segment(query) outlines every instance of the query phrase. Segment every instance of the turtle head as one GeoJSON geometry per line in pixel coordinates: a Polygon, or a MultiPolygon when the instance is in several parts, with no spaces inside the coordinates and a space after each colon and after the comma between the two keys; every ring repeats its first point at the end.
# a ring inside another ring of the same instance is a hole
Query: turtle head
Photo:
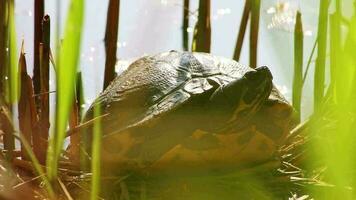
{"type": "Polygon", "coordinates": [[[245,107],[250,108],[254,107],[260,104],[267,99],[271,92],[272,88],[272,79],[273,79],[272,75],[270,71],[267,67],[263,66],[256,69],[256,71],[250,71],[245,74],[243,78],[245,81],[246,92],[243,93],[242,98],[239,99],[239,96],[236,92],[232,94],[231,94],[233,99],[238,99],[240,100],[239,101],[238,110],[244,110],[243,108],[245,107]]]}
{"type": "Polygon", "coordinates": [[[229,84],[221,86],[211,95],[209,104],[213,112],[210,116],[214,122],[214,128],[223,129],[231,129],[229,128],[239,129],[245,127],[248,123],[250,119],[260,108],[270,94],[272,89],[272,80],[273,78],[271,73],[267,67],[260,67],[248,72],[241,78],[231,82],[229,84]]]}

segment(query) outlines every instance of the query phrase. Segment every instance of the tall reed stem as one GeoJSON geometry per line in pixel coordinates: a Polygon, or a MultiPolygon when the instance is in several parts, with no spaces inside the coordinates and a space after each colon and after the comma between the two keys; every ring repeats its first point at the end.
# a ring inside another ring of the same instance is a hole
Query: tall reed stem
{"type": "Polygon", "coordinates": [[[326,60],[327,36],[328,11],[328,1],[324,0],[320,0],[319,14],[318,31],[317,35],[318,39],[318,45],[316,62],[315,66],[314,81],[314,110],[317,111],[320,107],[320,105],[324,96],[325,78],[325,64],[326,60]]]}
{"type": "Polygon", "coordinates": [[[40,99],[40,104],[39,121],[38,123],[39,129],[37,134],[39,134],[39,143],[36,147],[36,155],[40,163],[45,163],[46,159],[46,153],[48,145],[48,140],[50,123],[49,116],[49,78],[50,80],[49,73],[50,63],[49,59],[50,53],[50,19],[48,15],[43,18],[42,23],[42,41],[40,44],[40,94],[41,92],[40,99]]]}
{"type": "Polygon", "coordinates": [[[189,49],[189,35],[187,30],[189,26],[189,16],[190,4],[190,0],[184,0],[183,9],[183,18],[182,35],[183,49],[184,51],[188,51],[189,49]]]}
{"type": "Polygon", "coordinates": [[[105,37],[104,41],[105,41],[106,58],[105,67],[104,84],[103,89],[105,89],[115,77],[115,66],[117,58],[116,56],[117,50],[118,32],[119,20],[120,0],[110,0],[109,2],[107,15],[107,19],[105,37]]]}
{"type": "Polygon", "coordinates": [[[209,53],[210,52],[211,42],[211,34],[210,13],[210,0],[200,0],[199,3],[199,12],[198,21],[195,28],[193,42],[192,47],[192,51],[201,52],[205,52],[209,53]]]}
{"type": "Polygon", "coordinates": [[[252,1],[251,10],[251,16],[250,35],[250,67],[255,68],[257,67],[257,63],[258,43],[259,28],[260,8],[260,0],[250,0],[252,1]]]}
{"type": "Polygon", "coordinates": [[[241,53],[243,43],[246,31],[246,29],[248,21],[250,14],[251,6],[251,2],[250,0],[246,0],[244,8],[243,13],[240,24],[239,32],[238,33],[237,40],[234,52],[233,59],[237,61],[239,61],[241,53]]]}
{"type": "Polygon", "coordinates": [[[294,108],[295,108],[298,122],[300,122],[301,118],[301,102],[303,83],[303,30],[302,23],[301,14],[298,10],[296,17],[296,21],[294,33],[294,73],[293,84],[292,103],[294,108]]]}
{"type": "MultiPolygon", "coordinates": [[[[39,94],[41,89],[40,68],[40,52],[39,48],[43,38],[42,33],[42,22],[44,15],[44,0],[34,0],[34,57],[33,78],[33,82],[35,93],[35,94],[39,94]]],[[[39,98],[36,98],[36,103],[39,108],[39,98]]]]}

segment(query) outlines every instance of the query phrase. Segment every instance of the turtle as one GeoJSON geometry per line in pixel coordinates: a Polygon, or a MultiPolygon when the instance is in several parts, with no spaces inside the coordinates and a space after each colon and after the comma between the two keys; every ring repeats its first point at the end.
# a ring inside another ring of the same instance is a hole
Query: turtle
{"type": "MultiPolygon", "coordinates": [[[[101,160],[105,172],[116,172],[125,173],[129,171],[149,173],[179,173],[201,173],[209,171],[221,172],[230,170],[246,164],[261,162],[271,157],[277,149],[278,144],[282,142],[289,130],[293,109],[272,83],[273,76],[268,68],[264,66],[254,69],[240,64],[233,60],[205,53],[172,51],[142,57],[130,64],[126,70],[116,77],[91,105],[84,118],[83,123],[93,120],[94,107],[100,107],[103,115],[101,119],[102,137],[101,160]]],[[[92,128],[88,127],[82,131],[83,150],[90,159],[92,128]]]]}

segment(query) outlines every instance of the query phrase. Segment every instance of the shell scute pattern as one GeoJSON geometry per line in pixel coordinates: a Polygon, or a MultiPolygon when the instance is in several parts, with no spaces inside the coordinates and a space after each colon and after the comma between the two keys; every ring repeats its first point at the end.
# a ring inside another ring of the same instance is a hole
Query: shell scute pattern
{"type": "Polygon", "coordinates": [[[192,94],[200,94],[212,88],[213,86],[208,83],[207,79],[203,78],[195,78],[190,80],[185,84],[184,89],[184,90],[192,94]]]}
{"type": "Polygon", "coordinates": [[[206,68],[205,66],[206,71],[213,71],[217,73],[233,77],[234,78],[241,78],[245,73],[249,71],[253,71],[253,69],[243,65],[233,60],[217,56],[215,56],[205,53],[194,53],[194,56],[202,63],[206,66],[206,68]]]}
{"type": "Polygon", "coordinates": [[[109,103],[115,101],[121,100],[123,98],[130,98],[131,95],[135,93],[140,93],[145,90],[146,95],[145,97],[149,98],[147,102],[153,102],[163,96],[170,92],[175,86],[181,84],[189,78],[186,74],[182,74],[175,70],[175,68],[171,63],[158,60],[154,58],[150,57],[144,57],[130,65],[129,69],[115,79],[111,85],[103,92],[97,100],[99,102],[105,102],[109,103]]]}

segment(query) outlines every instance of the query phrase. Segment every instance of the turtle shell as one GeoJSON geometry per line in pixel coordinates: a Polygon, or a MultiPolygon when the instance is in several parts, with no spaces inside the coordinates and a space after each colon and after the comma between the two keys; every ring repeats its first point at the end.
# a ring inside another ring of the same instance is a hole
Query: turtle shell
{"type": "Polygon", "coordinates": [[[134,127],[146,123],[154,124],[152,119],[162,117],[165,113],[170,112],[191,99],[192,95],[197,95],[205,92],[212,88],[207,79],[213,80],[221,85],[223,85],[242,77],[245,73],[253,69],[239,64],[231,60],[202,53],[193,53],[172,51],[151,56],[147,56],[139,59],[131,64],[128,69],[115,79],[108,87],[95,101],[89,110],[87,117],[91,114],[95,105],[99,104],[103,109],[104,113],[115,113],[114,115],[110,115],[104,119],[106,125],[103,132],[106,135],[114,134],[130,127],[134,127]]]}
{"type": "MultiPolygon", "coordinates": [[[[257,123],[261,121],[254,116],[255,124],[243,130],[230,130],[224,133],[203,131],[199,127],[203,125],[195,119],[203,117],[194,114],[202,112],[197,104],[211,95],[213,86],[211,81],[220,85],[225,85],[240,78],[253,69],[243,66],[232,60],[203,53],[194,53],[171,51],[151,56],[147,56],[139,59],[131,64],[126,71],[119,75],[95,101],[87,113],[84,122],[93,118],[93,108],[98,105],[106,116],[101,119],[103,139],[102,160],[105,168],[109,171],[143,169],[169,169],[172,165],[179,166],[175,161],[180,160],[181,165],[185,163],[195,163],[198,169],[205,165],[205,161],[209,156],[212,163],[216,161],[222,165],[226,164],[219,155],[225,155],[224,161],[235,160],[234,164],[229,166],[236,166],[248,160],[238,153],[248,145],[250,149],[254,149],[256,144],[252,143],[262,139],[263,143],[258,145],[265,147],[264,151],[257,151],[261,156],[255,157],[254,161],[259,161],[271,156],[275,150],[276,144],[285,134],[285,130],[278,134],[271,131],[264,132],[266,127],[264,123],[257,123]]],[[[273,93],[266,102],[257,116],[263,116],[268,110],[268,102],[274,106],[278,105],[290,111],[290,106],[279,94],[277,90],[273,88],[273,93]]],[[[249,157],[248,152],[244,157],[249,157]]],[[[87,132],[92,132],[89,128],[87,132]]]]}

